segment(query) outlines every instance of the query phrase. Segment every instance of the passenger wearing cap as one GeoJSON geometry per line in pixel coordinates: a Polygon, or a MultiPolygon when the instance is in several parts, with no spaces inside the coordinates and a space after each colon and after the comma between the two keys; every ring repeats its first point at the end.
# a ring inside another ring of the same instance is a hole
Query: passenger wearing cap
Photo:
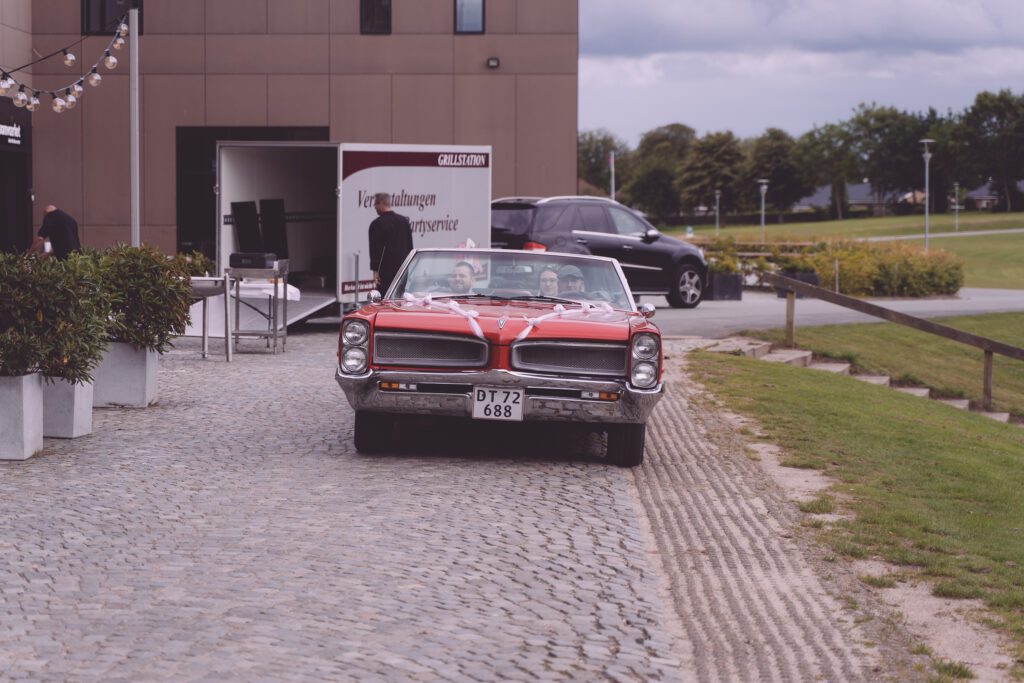
{"type": "Polygon", "coordinates": [[[572,265],[562,267],[559,271],[558,278],[559,290],[560,294],[573,293],[583,293],[587,287],[581,270],[577,267],[572,265]]]}

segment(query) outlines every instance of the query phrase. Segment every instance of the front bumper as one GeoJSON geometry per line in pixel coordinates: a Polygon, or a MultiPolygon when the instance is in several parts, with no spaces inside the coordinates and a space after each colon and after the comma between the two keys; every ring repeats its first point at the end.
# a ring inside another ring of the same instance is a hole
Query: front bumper
{"type": "Polygon", "coordinates": [[[477,386],[521,388],[525,390],[523,421],[545,421],[595,423],[645,423],[663,393],[663,383],[647,391],[630,387],[624,380],[599,380],[555,377],[500,369],[477,371],[441,372],[375,370],[359,375],[346,375],[338,368],[336,378],[353,409],[393,413],[471,417],[472,413],[472,387],[477,386]],[[417,384],[417,391],[385,391],[378,388],[381,381],[417,384]],[[579,392],[610,392],[619,394],[618,400],[611,401],[581,398],[579,392]]]}

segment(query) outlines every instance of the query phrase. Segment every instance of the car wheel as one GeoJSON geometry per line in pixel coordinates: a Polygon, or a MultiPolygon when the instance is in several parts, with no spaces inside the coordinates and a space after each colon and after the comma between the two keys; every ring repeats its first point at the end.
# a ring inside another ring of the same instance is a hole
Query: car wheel
{"type": "Polygon", "coordinates": [[[366,454],[370,454],[383,452],[391,448],[394,442],[395,420],[393,416],[383,413],[377,413],[358,409],[355,414],[354,433],[354,444],[357,452],[366,454]]]}
{"type": "Polygon", "coordinates": [[[690,264],[683,264],[674,271],[667,296],[668,303],[675,308],[695,308],[702,300],[704,291],[703,282],[700,271],[694,266],[690,264]]]}
{"type": "Polygon", "coordinates": [[[646,424],[616,424],[608,426],[607,457],[608,461],[620,467],[634,467],[639,465],[643,462],[645,441],[646,424]]]}

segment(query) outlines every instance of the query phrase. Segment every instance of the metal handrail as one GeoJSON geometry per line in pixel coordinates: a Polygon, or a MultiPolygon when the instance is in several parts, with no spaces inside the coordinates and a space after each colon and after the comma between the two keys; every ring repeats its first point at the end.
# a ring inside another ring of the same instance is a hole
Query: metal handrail
{"type": "Polygon", "coordinates": [[[913,316],[774,273],[762,272],[761,282],[786,290],[786,345],[791,348],[795,345],[795,294],[801,294],[872,316],[981,349],[984,353],[983,406],[988,411],[992,405],[992,370],[994,353],[1024,362],[1024,349],[1002,342],[913,316]]]}

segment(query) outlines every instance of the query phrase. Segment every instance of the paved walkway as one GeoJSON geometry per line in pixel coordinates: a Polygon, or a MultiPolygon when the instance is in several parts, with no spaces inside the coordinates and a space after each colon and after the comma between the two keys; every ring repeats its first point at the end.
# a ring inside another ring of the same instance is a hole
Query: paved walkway
{"type": "MultiPolygon", "coordinates": [[[[938,233],[932,231],[929,235],[929,239],[987,236],[992,235],[1017,234],[1024,233],[1024,228],[1015,228],[1017,229],[972,230],[953,232],[944,232],[938,233]]],[[[860,238],[864,241],[873,242],[921,240],[925,238],[924,232],[919,234],[889,236],[879,236],[860,238]]]]}
{"type": "Polygon", "coordinates": [[[864,636],[825,589],[794,535],[799,533],[788,506],[673,372],[674,386],[651,422],[647,465],[632,471],[603,465],[603,439],[565,432],[472,425],[405,428],[401,455],[363,457],[351,449],[352,415],[333,379],[335,333],[307,332],[289,335],[287,355],[238,354],[234,363],[198,359],[198,341],[185,339],[160,365],[160,404],[145,410],[96,410],[96,433],[75,441],[46,440],[46,450],[29,461],[0,466],[0,516],[8,520],[0,539],[0,671],[9,679],[98,681],[359,680],[531,681],[536,680],[856,680],[867,677],[877,657],[859,644],[864,636]]]}

